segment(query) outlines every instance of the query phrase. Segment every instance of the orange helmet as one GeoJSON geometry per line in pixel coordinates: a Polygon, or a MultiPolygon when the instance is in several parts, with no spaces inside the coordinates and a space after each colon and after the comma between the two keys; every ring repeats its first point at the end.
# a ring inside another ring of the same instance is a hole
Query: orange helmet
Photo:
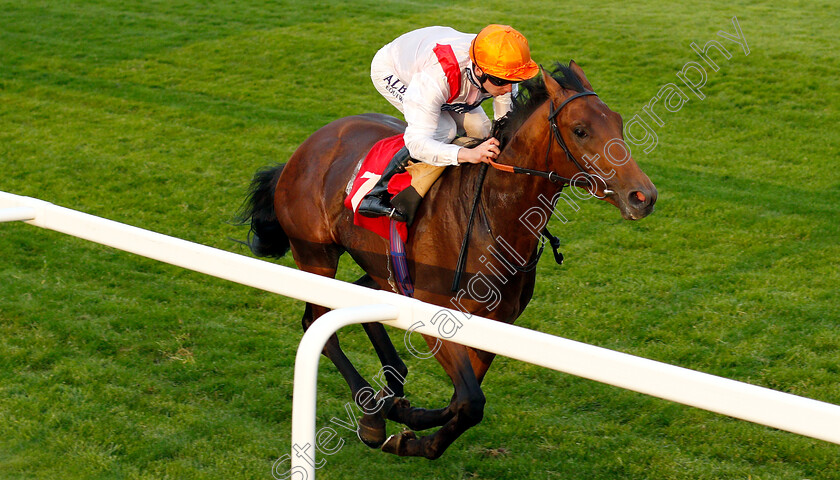
{"type": "Polygon", "coordinates": [[[471,60],[487,74],[507,80],[518,81],[529,79],[539,73],[539,66],[531,59],[529,46],[526,38],[519,32],[510,26],[504,25],[491,24],[480,31],[472,42],[469,53],[471,60]]]}

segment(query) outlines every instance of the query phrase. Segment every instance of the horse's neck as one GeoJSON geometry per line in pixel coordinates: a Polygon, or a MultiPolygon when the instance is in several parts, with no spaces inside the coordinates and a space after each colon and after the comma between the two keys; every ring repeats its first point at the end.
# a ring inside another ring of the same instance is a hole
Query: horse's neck
{"type": "MultiPolygon", "coordinates": [[[[558,192],[558,185],[546,179],[528,175],[503,172],[490,169],[482,194],[482,204],[485,210],[489,229],[496,240],[500,236],[522,256],[527,259],[539,243],[539,232],[547,221],[552,209],[550,204],[553,197],[558,192]]],[[[499,163],[538,170],[546,170],[545,158],[548,136],[547,128],[540,128],[539,121],[545,122],[540,108],[515,134],[498,159],[499,163]]]]}

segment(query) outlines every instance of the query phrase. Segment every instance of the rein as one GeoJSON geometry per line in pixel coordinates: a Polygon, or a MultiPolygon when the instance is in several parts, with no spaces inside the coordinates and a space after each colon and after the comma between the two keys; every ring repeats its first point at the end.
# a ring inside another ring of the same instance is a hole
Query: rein
{"type": "Polygon", "coordinates": [[[589,186],[583,181],[570,179],[559,175],[552,171],[543,171],[530,169],[509,165],[502,164],[489,160],[488,164],[495,169],[501,171],[509,173],[523,174],[545,178],[554,183],[561,183],[582,187],[589,186]]]}

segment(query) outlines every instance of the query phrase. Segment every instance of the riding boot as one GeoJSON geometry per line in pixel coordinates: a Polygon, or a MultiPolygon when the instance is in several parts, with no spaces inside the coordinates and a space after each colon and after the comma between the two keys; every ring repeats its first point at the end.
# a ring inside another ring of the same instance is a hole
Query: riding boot
{"type": "Polygon", "coordinates": [[[357,212],[362,215],[368,217],[374,217],[387,216],[395,220],[403,222],[407,220],[405,214],[396,209],[391,203],[391,195],[388,191],[388,183],[394,174],[405,172],[405,167],[411,158],[407,148],[403,147],[394,156],[390,161],[382,175],[376,184],[362,200],[359,205],[357,212]]]}

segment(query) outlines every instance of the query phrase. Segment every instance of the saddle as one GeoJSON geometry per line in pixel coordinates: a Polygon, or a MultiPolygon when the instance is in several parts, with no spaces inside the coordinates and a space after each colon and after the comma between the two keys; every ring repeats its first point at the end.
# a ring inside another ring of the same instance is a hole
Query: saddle
{"type": "MultiPolygon", "coordinates": [[[[362,198],[373,188],[391,159],[404,145],[403,134],[378,141],[358,165],[356,171],[346,189],[347,193],[344,204],[354,212],[354,224],[371,231],[386,239],[390,239],[390,219],[386,217],[370,218],[358,214],[357,209],[362,198]]],[[[390,203],[406,215],[407,222],[397,222],[397,230],[403,241],[407,240],[408,227],[413,223],[415,214],[423,199],[434,183],[442,174],[446,167],[432,165],[411,159],[404,172],[393,175],[388,185],[388,192],[393,196],[390,203]]],[[[471,149],[482,140],[469,137],[458,137],[451,143],[471,149]]]]}

